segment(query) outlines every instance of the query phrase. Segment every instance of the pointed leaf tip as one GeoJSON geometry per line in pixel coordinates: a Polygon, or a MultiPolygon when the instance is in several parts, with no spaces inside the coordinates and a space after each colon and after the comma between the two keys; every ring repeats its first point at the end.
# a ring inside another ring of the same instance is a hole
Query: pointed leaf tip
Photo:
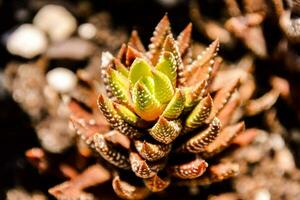
{"type": "Polygon", "coordinates": [[[161,116],[157,122],[149,131],[150,135],[155,139],[160,142],[167,144],[171,143],[180,133],[182,128],[180,120],[169,121],[163,117],[161,116]]]}

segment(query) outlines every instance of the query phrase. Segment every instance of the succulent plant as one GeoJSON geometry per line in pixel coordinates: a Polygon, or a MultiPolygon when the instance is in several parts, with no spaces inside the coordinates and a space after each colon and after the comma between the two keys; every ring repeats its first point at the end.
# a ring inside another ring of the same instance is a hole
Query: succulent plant
{"type": "MultiPolygon", "coordinates": [[[[206,185],[226,179],[238,174],[239,166],[235,163],[221,161],[213,157],[230,145],[234,138],[244,130],[244,122],[231,124],[229,119],[237,105],[237,90],[240,84],[239,77],[235,77],[216,91],[211,90],[211,83],[216,75],[221,61],[217,56],[219,45],[218,39],[213,42],[199,55],[195,59],[192,55],[190,46],[192,25],[190,23],[175,40],[172,34],[168,17],[164,16],[155,29],[148,52],[146,51],[137,33],[133,32],[128,45],[123,45],[115,58],[108,51],[102,54],[101,74],[105,84],[106,94],[100,94],[98,100],[98,106],[113,130],[105,134],[93,131],[83,137],[96,152],[116,169],[113,180],[113,188],[118,196],[125,199],[140,199],[145,197],[151,192],[163,191],[172,183],[180,185],[206,185]]],[[[74,127],[82,134],[84,128],[73,118],[74,127]]]]}

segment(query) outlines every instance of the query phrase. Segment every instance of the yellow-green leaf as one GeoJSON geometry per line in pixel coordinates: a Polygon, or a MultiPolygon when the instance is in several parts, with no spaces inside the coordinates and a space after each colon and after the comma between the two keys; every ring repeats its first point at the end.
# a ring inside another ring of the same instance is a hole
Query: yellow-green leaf
{"type": "Polygon", "coordinates": [[[193,110],[189,116],[187,117],[186,122],[185,121],[187,127],[190,128],[194,129],[198,127],[203,124],[210,114],[212,107],[212,99],[209,94],[208,96],[202,99],[193,110]]]}
{"type": "Polygon", "coordinates": [[[132,97],[134,105],[135,111],[141,118],[147,121],[151,121],[156,119],[161,113],[161,107],[159,103],[154,97],[148,89],[146,85],[143,83],[141,79],[134,85],[134,86],[132,90],[132,97]]]}
{"type": "Polygon", "coordinates": [[[136,58],[132,64],[130,68],[129,75],[129,79],[131,87],[132,86],[139,80],[144,77],[149,76],[151,76],[151,72],[152,68],[151,67],[145,60],[140,58],[136,58]]]}
{"type": "Polygon", "coordinates": [[[173,96],[174,94],[174,90],[171,82],[167,76],[161,72],[157,71],[158,70],[154,70],[152,71],[154,83],[154,93],[155,97],[161,104],[165,104],[169,102],[173,96]]]}
{"type": "Polygon", "coordinates": [[[115,59],[114,62],[115,66],[117,71],[127,78],[128,78],[129,72],[127,68],[117,59],[115,59]]]}
{"type": "Polygon", "coordinates": [[[161,56],[157,65],[156,64],[156,69],[161,72],[165,74],[170,80],[174,88],[175,87],[176,87],[177,70],[176,68],[175,59],[172,53],[167,51],[161,55],[161,56]]]}
{"type": "Polygon", "coordinates": [[[179,117],[182,112],[184,108],[185,98],[183,91],[176,89],[176,90],[175,94],[167,106],[162,115],[163,116],[169,119],[177,119],[179,117]]]}
{"type": "Polygon", "coordinates": [[[107,74],[110,87],[113,94],[118,100],[119,101],[125,104],[129,105],[131,100],[129,90],[129,82],[127,78],[117,71],[111,68],[110,67],[107,71],[107,74]]]}
{"type": "Polygon", "coordinates": [[[147,124],[146,122],[139,117],[132,111],[125,106],[114,102],[114,107],[117,112],[121,117],[124,121],[134,126],[142,128],[146,126],[147,124]]]}

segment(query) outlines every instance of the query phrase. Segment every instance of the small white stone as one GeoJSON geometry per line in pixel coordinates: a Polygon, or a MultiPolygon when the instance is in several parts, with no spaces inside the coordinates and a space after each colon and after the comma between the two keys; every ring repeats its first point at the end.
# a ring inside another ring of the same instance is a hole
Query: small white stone
{"type": "Polygon", "coordinates": [[[254,200],[271,200],[271,196],[269,191],[266,189],[260,189],[256,191],[254,198],[254,200]]]}
{"type": "Polygon", "coordinates": [[[74,89],[77,83],[77,78],[75,74],[71,71],[65,68],[55,68],[53,69],[47,73],[46,78],[49,85],[51,87],[58,92],[62,93],[66,93],[72,91],[70,90],[74,89]]]}
{"type": "Polygon", "coordinates": [[[47,46],[47,39],[44,33],[40,30],[34,26],[30,24],[24,24],[19,27],[8,37],[7,44],[7,49],[10,53],[26,58],[32,58],[42,53],[46,50],[47,46]]]}
{"type": "Polygon", "coordinates": [[[81,24],[78,29],[78,33],[81,38],[86,39],[91,39],[95,37],[97,30],[95,26],[93,24],[89,23],[83,23],[85,24],[81,24]]]}
{"type": "Polygon", "coordinates": [[[280,171],[288,173],[292,173],[296,167],[295,161],[293,156],[291,152],[287,149],[289,148],[283,148],[275,153],[275,159],[277,166],[279,170],[280,171]]]}
{"type": "Polygon", "coordinates": [[[36,26],[48,33],[52,41],[61,41],[66,39],[73,34],[77,27],[77,23],[75,17],[67,10],[64,7],[56,5],[47,5],[45,6],[39,10],[35,17],[34,16],[33,22],[36,26]]]}
{"type": "Polygon", "coordinates": [[[271,134],[269,137],[271,147],[275,150],[280,150],[284,148],[285,147],[285,143],[282,137],[278,134],[271,134]]]}

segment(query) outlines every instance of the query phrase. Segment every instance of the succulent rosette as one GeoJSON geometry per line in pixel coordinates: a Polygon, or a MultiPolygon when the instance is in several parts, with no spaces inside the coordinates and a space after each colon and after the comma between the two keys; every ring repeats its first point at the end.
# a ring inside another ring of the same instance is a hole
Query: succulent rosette
{"type": "MultiPolygon", "coordinates": [[[[244,122],[232,122],[233,113],[239,104],[238,97],[239,77],[230,80],[217,90],[212,89],[212,84],[220,66],[220,59],[217,55],[219,44],[218,39],[211,43],[200,55],[194,56],[190,47],[192,26],[190,23],[175,39],[171,32],[170,23],[167,16],[164,16],[155,29],[148,52],[146,51],[137,33],[133,32],[128,44],[123,46],[115,57],[107,52],[102,53],[101,75],[104,82],[106,91],[99,95],[98,106],[113,130],[105,134],[94,132],[84,139],[99,153],[102,158],[113,166],[115,170],[113,181],[113,188],[119,197],[127,199],[139,199],[144,198],[151,192],[158,192],[162,191],[172,184],[181,185],[206,185],[226,179],[238,174],[239,170],[238,164],[231,162],[225,162],[213,157],[231,144],[235,137],[244,131],[244,122]]],[[[75,128],[79,129],[77,124],[73,121],[75,128]]]]}

